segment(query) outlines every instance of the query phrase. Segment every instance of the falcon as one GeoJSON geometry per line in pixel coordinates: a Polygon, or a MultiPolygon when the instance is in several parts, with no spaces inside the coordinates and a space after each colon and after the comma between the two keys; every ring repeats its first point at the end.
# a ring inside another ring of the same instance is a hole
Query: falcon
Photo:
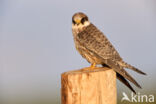
{"type": "Polygon", "coordinates": [[[90,68],[93,69],[97,66],[95,65],[102,65],[102,67],[108,67],[113,69],[116,73],[118,79],[124,84],[132,91],[135,93],[136,93],[135,91],[129,83],[128,80],[138,87],[138,88],[142,88],[141,87],[130,74],[129,75],[125,69],[125,68],[132,69],[132,70],[144,75],[146,75],[146,73],[145,73],[131,65],[127,63],[121,58],[119,54],[114,47],[107,38],[95,25],[90,22],[86,14],[80,12],[76,13],[75,13],[72,18],[72,31],[74,39],[75,46],[77,50],[82,56],[84,58],[91,64],[90,68]]]}

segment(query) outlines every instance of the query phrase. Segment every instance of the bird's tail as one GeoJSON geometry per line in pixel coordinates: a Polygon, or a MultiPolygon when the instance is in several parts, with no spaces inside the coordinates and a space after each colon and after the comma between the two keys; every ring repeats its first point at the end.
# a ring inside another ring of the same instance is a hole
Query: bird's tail
{"type": "Polygon", "coordinates": [[[143,72],[137,68],[136,68],[133,66],[123,61],[119,63],[119,64],[125,68],[131,69],[132,70],[140,74],[146,75],[147,74],[143,72]]]}
{"type": "MultiPolygon", "coordinates": [[[[125,85],[133,92],[136,94],[135,90],[134,90],[127,80],[121,75],[118,73],[116,73],[117,79],[119,80],[125,85]]],[[[108,65],[104,64],[101,65],[104,67],[106,67],[110,68],[108,65]]]]}
{"type": "Polygon", "coordinates": [[[135,91],[126,79],[118,73],[117,74],[117,79],[118,79],[125,85],[133,92],[136,94],[136,92],[135,91]]]}

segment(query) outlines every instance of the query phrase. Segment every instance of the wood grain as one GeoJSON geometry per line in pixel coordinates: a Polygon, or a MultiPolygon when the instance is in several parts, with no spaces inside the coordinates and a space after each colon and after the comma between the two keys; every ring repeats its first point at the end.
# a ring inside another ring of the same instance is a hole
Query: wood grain
{"type": "Polygon", "coordinates": [[[117,95],[116,86],[116,74],[112,69],[104,68],[98,68],[94,69],[84,68],[84,69],[73,71],[66,72],[61,75],[61,96],[62,104],[116,104],[117,95]]]}

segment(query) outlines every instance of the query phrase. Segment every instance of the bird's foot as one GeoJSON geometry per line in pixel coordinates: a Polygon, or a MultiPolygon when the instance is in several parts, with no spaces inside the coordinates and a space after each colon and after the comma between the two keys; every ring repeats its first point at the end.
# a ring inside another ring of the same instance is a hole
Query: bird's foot
{"type": "Polygon", "coordinates": [[[96,67],[96,63],[92,63],[94,64],[91,64],[90,69],[92,70],[96,67]]]}
{"type": "Polygon", "coordinates": [[[96,63],[95,63],[91,64],[91,65],[92,66],[84,68],[83,70],[92,70],[93,72],[93,70],[98,68],[97,66],[96,68],[96,63]]]}

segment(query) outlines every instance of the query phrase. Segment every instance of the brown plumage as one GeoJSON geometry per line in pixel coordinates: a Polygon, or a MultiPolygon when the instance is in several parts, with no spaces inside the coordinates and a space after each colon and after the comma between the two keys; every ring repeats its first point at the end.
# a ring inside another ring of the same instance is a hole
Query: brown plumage
{"type": "Polygon", "coordinates": [[[117,72],[117,78],[122,82],[129,88],[134,92],[135,92],[127,80],[131,81],[134,84],[138,87],[141,88],[141,86],[123,69],[125,68],[129,68],[141,74],[144,74],[145,76],[145,73],[134,67],[130,65],[123,61],[123,60],[110,42],[102,32],[96,28],[93,24],[89,22],[88,17],[83,13],[75,13],[72,19],[72,30],[74,38],[74,40],[76,48],[78,51],[89,63],[94,64],[98,64],[105,65],[113,69],[117,72]]]}

